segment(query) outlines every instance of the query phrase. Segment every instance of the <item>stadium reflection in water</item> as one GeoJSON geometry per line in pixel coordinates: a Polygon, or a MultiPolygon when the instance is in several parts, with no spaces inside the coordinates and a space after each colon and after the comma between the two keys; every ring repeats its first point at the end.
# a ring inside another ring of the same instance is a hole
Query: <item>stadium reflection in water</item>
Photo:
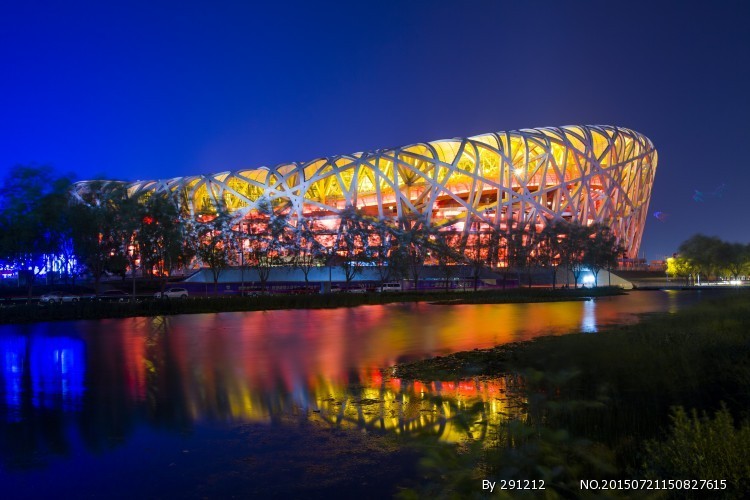
{"type": "MultiPolygon", "coordinates": [[[[156,429],[184,429],[198,423],[281,422],[291,419],[312,419],[339,426],[402,434],[416,432],[433,434],[450,441],[467,437],[466,430],[450,422],[456,411],[478,401],[484,403],[480,423],[492,422],[508,412],[504,379],[422,383],[402,381],[384,376],[381,370],[400,362],[529,339],[535,336],[581,330],[592,331],[608,323],[632,320],[638,313],[674,310],[681,297],[654,292],[582,302],[527,304],[443,306],[420,304],[372,306],[344,309],[230,313],[56,323],[0,327],[0,391],[0,459],[7,463],[38,451],[68,450],[73,444],[94,450],[110,447],[112,435],[123,441],[140,426],[156,429]]],[[[481,437],[486,426],[480,424],[469,431],[474,438],[481,437]]]]}

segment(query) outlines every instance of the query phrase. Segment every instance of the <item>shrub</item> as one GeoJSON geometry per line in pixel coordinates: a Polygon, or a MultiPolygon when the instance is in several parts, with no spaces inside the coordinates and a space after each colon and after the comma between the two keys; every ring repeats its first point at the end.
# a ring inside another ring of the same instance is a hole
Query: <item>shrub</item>
{"type": "Polygon", "coordinates": [[[646,458],[644,468],[647,477],[653,479],[705,479],[709,480],[726,479],[728,487],[722,493],[728,498],[743,498],[750,487],[750,421],[746,420],[737,428],[734,424],[734,418],[724,405],[711,419],[704,411],[699,415],[695,409],[689,414],[681,407],[674,408],[671,417],[672,423],[669,433],[663,441],[650,440],[645,443],[646,458]]]}

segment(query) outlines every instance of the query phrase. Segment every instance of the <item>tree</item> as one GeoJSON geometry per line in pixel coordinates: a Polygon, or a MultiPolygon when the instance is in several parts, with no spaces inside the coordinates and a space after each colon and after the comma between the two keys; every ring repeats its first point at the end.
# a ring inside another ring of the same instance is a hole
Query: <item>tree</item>
{"type": "Polygon", "coordinates": [[[64,208],[65,214],[65,219],[67,227],[67,236],[63,239],[60,251],[60,259],[61,263],[60,267],[63,273],[62,277],[65,283],[75,284],[75,280],[78,275],[83,269],[75,254],[72,238],[72,232],[71,215],[69,205],[64,208]]]}
{"type": "Polygon", "coordinates": [[[617,265],[617,256],[622,253],[622,249],[618,243],[616,238],[609,227],[598,223],[588,227],[589,236],[586,238],[584,247],[583,262],[593,274],[595,286],[598,286],[598,274],[601,269],[611,269],[617,265]]]}
{"type": "Polygon", "coordinates": [[[508,266],[516,270],[518,276],[519,288],[521,283],[521,276],[522,272],[526,271],[528,279],[528,286],[531,286],[530,272],[531,272],[532,261],[533,229],[530,229],[526,223],[521,222],[508,230],[506,238],[506,258],[508,266]]]}
{"type": "Polygon", "coordinates": [[[397,226],[393,225],[390,220],[379,220],[372,225],[372,234],[373,242],[370,247],[372,262],[377,270],[381,288],[386,282],[396,279],[400,279],[404,275],[403,262],[398,259],[396,250],[398,246],[397,226]]]}
{"type": "Polygon", "coordinates": [[[335,251],[340,260],[340,266],[344,273],[347,289],[353,280],[371,260],[370,235],[370,223],[354,206],[348,206],[342,210],[335,243],[335,251]]]}
{"type": "Polygon", "coordinates": [[[444,286],[445,291],[449,290],[451,280],[457,276],[459,271],[459,264],[462,260],[463,256],[459,251],[460,236],[454,228],[434,232],[432,249],[444,286]]]}
{"type": "Polygon", "coordinates": [[[69,237],[67,223],[63,218],[66,213],[63,209],[66,203],[70,182],[70,177],[57,177],[49,166],[23,166],[19,165],[11,169],[0,185],[0,259],[10,263],[16,271],[20,281],[23,277],[27,286],[27,295],[31,298],[35,276],[50,268],[50,260],[61,253],[64,240],[69,237]]]}
{"type": "Polygon", "coordinates": [[[740,243],[726,243],[722,242],[722,254],[724,258],[724,265],[730,274],[734,279],[738,279],[743,274],[750,268],[750,245],[744,245],[740,243]]]}
{"type": "Polygon", "coordinates": [[[487,266],[492,259],[493,246],[492,244],[493,240],[490,233],[482,230],[480,220],[475,220],[472,225],[473,230],[467,235],[463,260],[467,264],[472,281],[474,291],[477,291],[479,282],[482,272],[487,266]]]}
{"type": "Polygon", "coordinates": [[[419,280],[423,270],[425,261],[431,248],[431,244],[430,237],[433,230],[427,223],[424,217],[419,214],[409,214],[398,219],[397,240],[397,245],[393,251],[394,263],[398,266],[403,266],[412,280],[414,288],[418,287],[419,280]]]}
{"type": "Polygon", "coordinates": [[[105,233],[111,242],[110,256],[107,263],[107,269],[112,273],[112,264],[118,264],[117,272],[122,274],[124,280],[125,272],[120,266],[120,262],[126,261],[131,271],[132,294],[134,300],[136,293],[136,264],[141,256],[140,233],[142,226],[143,208],[139,199],[130,196],[125,185],[120,184],[110,192],[105,233]]]}
{"type": "Polygon", "coordinates": [[[142,201],[141,208],[140,226],[138,236],[142,267],[150,274],[156,273],[160,280],[162,293],[166,287],[167,279],[173,269],[181,260],[184,255],[186,247],[182,244],[186,236],[183,222],[177,202],[173,194],[169,192],[155,192],[142,201]]]}
{"type": "Polygon", "coordinates": [[[45,270],[47,279],[54,278],[54,267],[64,275],[67,283],[68,274],[75,259],[72,252],[71,231],[68,208],[70,199],[71,175],[59,177],[52,176],[48,181],[52,184],[48,193],[42,197],[38,206],[39,214],[44,229],[43,246],[49,251],[45,255],[45,270]]]}
{"type": "Polygon", "coordinates": [[[281,265],[288,254],[290,249],[293,245],[293,238],[290,234],[288,216],[285,212],[276,213],[269,199],[263,199],[258,202],[258,207],[254,214],[246,220],[248,231],[247,237],[249,245],[245,261],[257,272],[261,285],[262,290],[265,290],[272,267],[281,265]]]}
{"type": "Polygon", "coordinates": [[[700,234],[696,234],[683,242],[678,248],[679,256],[674,257],[668,264],[668,273],[671,270],[676,272],[676,267],[679,263],[685,270],[689,269],[690,275],[694,277],[694,282],[700,284],[700,277],[704,276],[706,280],[725,273],[736,279],[750,268],[750,245],[745,245],[738,243],[727,243],[716,237],[710,237],[700,234]]]}
{"type": "Polygon", "coordinates": [[[694,269],[691,264],[689,259],[676,255],[667,259],[667,268],[666,273],[676,277],[680,277],[685,279],[685,284],[686,286],[690,284],[690,279],[694,274],[694,269]]]}
{"type": "Polygon", "coordinates": [[[114,250],[114,245],[111,237],[110,224],[114,212],[117,208],[117,200],[126,193],[121,185],[116,183],[111,184],[105,181],[90,184],[88,189],[78,193],[76,197],[72,200],[69,212],[74,252],[83,268],[89,272],[94,279],[95,292],[99,293],[99,285],[101,277],[105,270],[110,253],[114,250]]]}
{"type": "Polygon", "coordinates": [[[559,249],[561,261],[569,272],[573,274],[574,278],[574,285],[576,289],[583,272],[586,268],[584,257],[586,249],[587,239],[589,236],[588,228],[576,221],[574,222],[565,222],[558,226],[559,230],[559,249]]]}
{"type": "Polygon", "coordinates": [[[700,276],[703,275],[709,280],[712,275],[716,275],[719,268],[719,255],[722,242],[718,237],[710,237],[700,234],[696,234],[682,243],[678,249],[679,255],[689,260],[696,276],[696,280],[700,285],[700,276]]]}
{"type": "Polygon", "coordinates": [[[221,205],[217,210],[215,215],[202,216],[196,223],[195,227],[198,244],[196,253],[201,262],[209,267],[212,274],[215,294],[218,290],[218,282],[221,271],[225,269],[230,265],[232,253],[236,245],[232,229],[232,219],[227,209],[221,205]]]}
{"type": "Polygon", "coordinates": [[[179,202],[179,214],[178,212],[179,224],[178,228],[180,235],[179,244],[179,252],[176,260],[170,261],[170,275],[177,269],[186,270],[194,260],[197,255],[197,238],[195,238],[196,230],[196,221],[182,202],[179,202]]]}
{"type": "Polygon", "coordinates": [[[106,272],[119,276],[122,280],[123,284],[127,276],[127,272],[129,268],[129,261],[127,257],[120,253],[113,253],[107,258],[105,266],[106,272]]]}
{"type": "Polygon", "coordinates": [[[566,226],[567,222],[560,220],[553,220],[548,223],[538,236],[538,244],[536,248],[537,254],[537,260],[542,267],[550,269],[552,281],[553,289],[555,289],[558,270],[561,266],[565,267],[567,263],[565,260],[566,256],[561,244],[562,240],[562,235],[567,231],[566,226]]]}
{"type": "Polygon", "coordinates": [[[309,285],[309,272],[321,262],[325,260],[326,254],[325,250],[320,242],[316,238],[315,221],[300,216],[292,230],[291,245],[289,250],[291,254],[293,267],[298,269],[303,273],[306,287],[309,285]]]}

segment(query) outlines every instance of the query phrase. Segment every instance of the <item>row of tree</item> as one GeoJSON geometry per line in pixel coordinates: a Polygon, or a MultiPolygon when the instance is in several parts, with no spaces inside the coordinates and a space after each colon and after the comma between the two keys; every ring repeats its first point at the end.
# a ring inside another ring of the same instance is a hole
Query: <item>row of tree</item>
{"type": "Polygon", "coordinates": [[[750,244],[732,243],[724,241],[717,237],[713,237],[697,234],[682,243],[678,250],[678,254],[667,260],[667,274],[685,279],[686,284],[698,284],[702,281],[709,281],[713,279],[729,278],[738,279],[750,273],[750,244]]]}
{"type": "Polygon", "coordinates": [[[546,269],[555,277],[560,267],[573,273],[576,288],[583,270],[589,269],[596,277],[601,269],[614,268],[621,250],[608,226],[596,224],[589,226],[555,220],[541,230],[519,222],[511,222],[508,228],[492,228],[478,220],[468,220],[468,230],[438,229],[428,223],[421,214],[411,214],[396,220],[381,220],[367,216],[352,206],[327,220],[292,216],[288,207],[261,198],[257,209],[236,218],[219,200],[211,213],[193,214],[178,193],[148,193],[133,196],[123,183],[104,181],[72,197],[69,177],[57,177],[46,167],[16,167],[5,180],[0,191],[0,259],[10,263],[31,289],[36,273],[50,270],[52,256],[62,261],[61,268],[75,274],[85,270],[92,275],[97,289],[105,272],[132,276],[134,294],[136,269],[163,281],[177,269],[187,267],[196,259],[212,271],[215,289],[222,271],[230,266],[255,269],[264,289],[273,267],[284,265],[300,269],[306,280],[314,266],[340,266],[348,284],[366,267],[376,268],[382,282],[407,278],[418,284],[426,265],[438,266],[447,286],[461,269],[468,269],[476,289],[485,268],[531,274],[533,270],[546,269]]]}
{"type": "Polygon", "coordinates": [[[65,260],[73,260],[73,249],[68,230],[67,211],[70,176],[55,176],[49,167],[14,167],[0,185],[0,261],[4,262],[3,268],[15,270],[18,277],[29,285],[29,295],[36,274],[53,267],[53,259],[63,260],[62,265],[66,264],[65,260]]]}

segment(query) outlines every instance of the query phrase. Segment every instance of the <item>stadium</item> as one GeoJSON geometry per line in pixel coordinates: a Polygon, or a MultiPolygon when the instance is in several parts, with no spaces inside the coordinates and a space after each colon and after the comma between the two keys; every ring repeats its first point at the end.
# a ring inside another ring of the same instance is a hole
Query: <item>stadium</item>
{"type": "MultiPolygon", "coordinates": [[[[226,207],[238,221],[254,214],[264,200],[268,200],[275,211],[286,212],[292,221],[302,218],[315,221],[320,231],[334,231],[338,224],[340,214],[346,207],[356,207],[363,216],[379,220],[393,220],[417,216],[436,228],[454,230],[466,236],[487,231],[506,232],[518,227],[540,231],[552,221],[566,220],[588,225],[598,222],[609,226],[630,259],[637,257],[647,216],[650,195],[657,164],[657,153],[651,141],[640,133],[616,126],[564,126],[518,130],[413,144],[406,146],[236,171],[129,183],[128,190],[130,196],[163,191],[175,193],[192,217],[214,213],[219,206],[226,207]]],[[[93,187],[92,181],[82,181],[74,188],[79,194],[93,187]]]]}

